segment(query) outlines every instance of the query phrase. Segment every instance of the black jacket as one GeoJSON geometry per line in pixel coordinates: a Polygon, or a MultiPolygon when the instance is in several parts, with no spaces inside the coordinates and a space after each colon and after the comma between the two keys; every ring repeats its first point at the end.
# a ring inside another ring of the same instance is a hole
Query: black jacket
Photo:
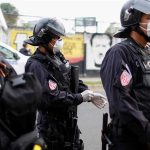
{"type": "Polygon", "coordinates": [[[83,83],[80,79],[79,83],[79,87],[78,91],[79,93],[75,94],[70,92],[69,87],[69,75],[70,71],[69,70],[69,65],[67,69],[66,61],[61,59],[60,58],[60,57],[56,55],[52,56],[48,56],[43,54],[37,49],[34,55],[30,58],[29,59],[26,65],[25,70],[27,72],[33,72],[38,78],[43,87],[43,95],[42,102],[40,106],[40,110],[39,113],[40,113],[38,121],[41,130],[47,126],[46,124],[48,123],[47,118],[47,111],[53,111],[60,114],[62,110],[63,112],[68,107],[70,106],[77,105],[83,102],[83,101],[82,97],[80,93],[85,90],[87,89],[87,86],[83,84],[83,83]]]}
{"type": "MultiPolygon", "coordinates": [[[[0,77],[0,88],[1,86],[0,91],[0,119],[4,121],[3,119],[4,115],[4,109],[2,105],[1,95],[3,88],[3,84],[6,82],[4,81],[8,79],[6,78],[12,77],[17,75],[17,74],[13,67],[1,56],[0,57],[0,62],[4,63],[5,65],[6,63],[7,68],[6,73],[7,71],[8,76],[4,78],[2,77],[0,77]]],[[[2,150],[6,150],[7,148],[8,147],[9,147],[8,150],[10,147],[10,145],[9,145],[11,140],[9,136],[1,126],[0,124],[0,138],[1,136],[0,141],[0,149],[2,150]]]]}
{"type": "Polygon", "coordinates": [[[145,143],[150,142],[150,77],[149,66],[145,67],[144,63],[148,64],[148,61],[150,61],[150,55],[146,54],[144,49],[140,48],[132,39],[128,39],[111,47],[108,51],[102,63],[100,74],[104,88],[106,92],[109,102],[109,107],[110,117],[114,120],[115,118],[119,119],[121,123],[127,130],[126,134],[132,133],[136,137],[137,137],[140,142],[145,143]]]}

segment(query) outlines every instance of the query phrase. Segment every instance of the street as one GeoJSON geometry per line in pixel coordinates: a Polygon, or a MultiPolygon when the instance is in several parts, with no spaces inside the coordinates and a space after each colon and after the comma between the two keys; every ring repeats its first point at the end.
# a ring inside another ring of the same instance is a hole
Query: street
{"type": "MultiPolygon", "coordinates": [[[[78,124],[80,129],[82,133],[81,135],[81,139],[83,139],[84,143],[84,150],[101,150],[101,135],[102,123],[102,119],[103,113],[109,112],[108,111],[108,103],[103,109],[99,109],[91,103],[82,103],[78,108],[78,124]]],[[[100,93],[105,94],[103,88],[99,89],[97,89],[100,93]]],[[[84,82],[84,79],[83,80],[84,82]]],[[[92,91],[92,88],[91,89],[92,91]]]]}
{"type": "Polygon", "coordinates": [[[84,103],[86,104],[81,104],[78,109],[78,124],[81,131],[82,132],[81,137],[83,140],[85,145],[85,150],[101,150],[101,138],[102,120],[102,115],[108,111],[108,106],[102,109],[101,110],[96,107],[91,103],[84,103]]]}

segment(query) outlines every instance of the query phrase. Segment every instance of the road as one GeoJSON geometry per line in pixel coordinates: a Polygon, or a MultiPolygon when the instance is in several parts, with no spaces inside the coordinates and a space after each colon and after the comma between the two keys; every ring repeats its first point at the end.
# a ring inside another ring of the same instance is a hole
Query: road
{"type": "Polygon", "coordinates": [[[105,109],[100,110],[90,103],[88,104],[82,104],[78,109],[78,118],[79,116],[78,124],[81,131],[82,132],[81,137],[83,140],[85,144],[85,150],[101,150],[101,137],[102,121],[102,117],[103,113],[107,112],[108,111],[108,107],[104,108],[105,109]]]}
{"type": "MultiPolygon", "coordinates": [[[[82,132],[81,137],[83,140],[85,145],[85,150],[101,150],[101,137],[102,121],[102,117],[103,113],[109,112],[108,111],[108,105],[103,108],[104,109],[99,109],[91,103],[82,103],[78,108],[78,124],[81,131],[82,132]]],[[[105,94],[103,88],[99,88],[101,89],[97,89],[100,93],[105,94]]],[[[88,80],[90,79],[82,79],[84,80],[82,81],[88,80]]],[[[97,79],[91,79],[91,80],[95,81],[97,79]]]]}

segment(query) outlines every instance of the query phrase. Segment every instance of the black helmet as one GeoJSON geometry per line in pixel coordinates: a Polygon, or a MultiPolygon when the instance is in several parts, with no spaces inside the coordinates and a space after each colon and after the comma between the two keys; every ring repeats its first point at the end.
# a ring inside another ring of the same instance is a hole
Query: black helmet
{"type": "Polygon", "coordinates": [[[141,17],[143,13],[146,14],[150,14],[150,1],[146,0],[130,0],[126,2],[123,6],[121,10],[120,17],[121,24],[122,28],[113,36],[115,37],[124,38],[128,36],[128,32],[130,31],[130,27],[134,25],[138,25],[140,21],[141,17]]]}
{"type": "Polygon", "coordinates": [[[43,18],[45,19],[40,19],[35,26],[33,32],[33,36],[29,37],[29,39],[27,40],[25,40],[25,42],[31,45],[36,46],[37,46],[42,43],[48,43],[51,38],[55,35],[56,36],[65,36],[65,28],[64,26],[58,19],[54,18],[43,18]]]}

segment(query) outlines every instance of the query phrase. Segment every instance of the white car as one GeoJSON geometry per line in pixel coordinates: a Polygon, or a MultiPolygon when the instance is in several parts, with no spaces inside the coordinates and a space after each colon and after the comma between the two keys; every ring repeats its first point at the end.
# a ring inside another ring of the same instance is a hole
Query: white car
{"type": "Polygon", "coordinates": [[[10,63],[17,73],[17,74],[21,74],[24,73],[25,67],[25,63],[26,65],[27,60],[29,57],[30,56],[26,56],[22,54],[18,51],[9,46],[4,43],[0,42],[0,56],[2,56],[10,63]]]}

